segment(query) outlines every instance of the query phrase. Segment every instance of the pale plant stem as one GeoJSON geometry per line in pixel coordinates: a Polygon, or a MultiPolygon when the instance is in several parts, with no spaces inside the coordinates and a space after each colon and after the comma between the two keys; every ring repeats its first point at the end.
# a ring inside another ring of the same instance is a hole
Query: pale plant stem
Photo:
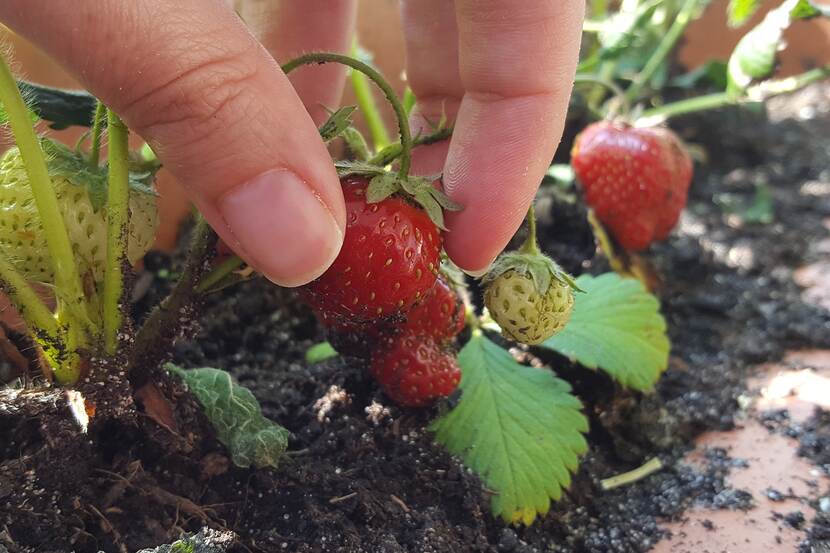
{"type": "Polygon", "coordinates": [[[128,241],[129,207],[129,162],[128,129],[114,112],[107,110],[109,148],[108,153],[108,184],[106,208],[107,220],[107,251],[104,281],[103,302],[104,343],[107,354],[114,354],[118,346],[118,334],[122,325],[122,317],[121,302],[124,290],[124,271],[128,241]]]}
{"type": "Polygon", "coordinates": [[[49,174],[45,157],[39,140],[32,125],[27,108],[21,96],[16,82],[6,61],[0,55],[0,101],[5,107],[15,140],[21,154],[46,240],[47,248],[54,271],[56,296],[59,302],[59,309],[66,310],[68,318],[79,325],[82,330],[97,331],[90,317],[80,277],[73,253],[72,247],[65,224],[49,174]]]}

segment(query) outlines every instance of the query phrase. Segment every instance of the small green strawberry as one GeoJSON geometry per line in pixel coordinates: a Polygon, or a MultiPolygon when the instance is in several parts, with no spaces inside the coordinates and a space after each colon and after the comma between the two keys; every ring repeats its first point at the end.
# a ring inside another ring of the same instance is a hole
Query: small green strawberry
{"type": "Polygon", "coordinates": [[[538,253],[510,252],[501,256],[485,279],[484,301],[490,315],[501,328],[505,338],[529,345],[540,344],[563,329],[569,320],[574,303],[573,290],[575,286],[572,279],[555,262],[538,253]]]}
{"type": "MultiPolygon", "coordinates": [[[[69,176],[72,169],[83,167],[85,161],[76,154],[57,144],[44,141],[44,147],[50,155],[49,166],[53,184],[79,269],[82,276],[91,276],[94,282],[101,282],[105,271],[106,251],[106,209],[98,208],[101,200],[92,194],[105,192],[105,170],[85,168],[69,176]],[[99,188],[93,188],[93,181],[99,188]]],[[[26,278],[32,281],[48,283],[55,281],[44,234],[23,161],[18,148],[12,147],[0,159],[0,250],[26,278]]],[[[154,195],[131,187],[129,204],[130,210],[129,236],[127,258],[130,263],[138,261],[152,247],[158,222],[154,195]]]]}

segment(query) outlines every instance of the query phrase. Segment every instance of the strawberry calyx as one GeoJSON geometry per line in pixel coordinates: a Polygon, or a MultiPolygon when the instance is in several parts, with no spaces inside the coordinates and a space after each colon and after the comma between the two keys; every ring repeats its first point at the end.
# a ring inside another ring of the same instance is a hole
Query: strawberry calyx
{"type": "Polygon", "coordinates": [[[463,207],[449,198],[443,191],[433,185],[435,181],[441,179],[441,175],[422,176],[404,175],[389,171],[382,167],[367,162],[353,161],[336,161],[335,165],[340,177],[355,176],[362,176],[369,179],[366,195],[367,203],[378,203],[392,196],[397,196],[412,202],[420,206],[439,229],[446,230],[443,210],[454,211],[460,211],[463,207]]]}
{"type": "MultiPolygon", "coordinates": [[[[47,138],[42,138],[41,143],[43,151],[47,158],[47,167],[50,177],[62,177],[72,184],[86,189],[94,211],[98,212],[106,204],[108,181],[108,169],[106,165],[92,167],[83,153],[47,138]]],[[[134,159],[130,159],[129,185],[131,190],[150,195],[157,195],[153,185],[157,171],[160,167],[159,162],[134,159]]]]}

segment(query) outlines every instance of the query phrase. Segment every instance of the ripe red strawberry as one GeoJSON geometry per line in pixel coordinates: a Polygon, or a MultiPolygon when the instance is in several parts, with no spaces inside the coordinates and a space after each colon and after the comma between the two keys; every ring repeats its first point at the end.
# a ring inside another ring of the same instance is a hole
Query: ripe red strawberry
{"type": "Polygon", "coordinates": [[[419,407],[427,405],[440,398],[447,397],[456,389],[461,378],[461,372],[454,357],[439,346],[433,338],[425,336],[419,336],[410,331],[406,331],[388,340],[385,348],[377,352],[373,357],[370,370],[385,392],[391,399],[400,405],[410,407],[419,407]]]}
{"type": "Polygon", "coordinates": [[[690,157],[675,134],[667,128],[634,128],[624,124],[603,121],[588,126],[576,139],[572,153],[572,166],[584,189],[587,203],[593,208],[598,218],[625,249],[631,251],[643,250],[653,242],[665,239],[675,225],[686,202],[688,189],[692,178],[693,165],[690,157]]]}
{"type": "Polygon", "coordinates": [[[465,308],[456,291],[443,276],[439,276],[434,286],[423,302],[417,305],[408,313],[405,328],[418,335],[431,337],[440,343],[445,343],[453,339],[463,330],[465,323],[465,308]]]}
{"type": "Polygon", "coordinates": [[[398,196],[390,196],[377,203],[367,203],[366,198],[367,178],[353,176],[342,179],[347,215],[347,225],[342,250],[332,265],[323,275],[303,288],[301,293],[326,324],[362,323],[404,313],[425,296],[435,283],[438,273],[441,238],[436,226],[424,211],[398,196]]]}

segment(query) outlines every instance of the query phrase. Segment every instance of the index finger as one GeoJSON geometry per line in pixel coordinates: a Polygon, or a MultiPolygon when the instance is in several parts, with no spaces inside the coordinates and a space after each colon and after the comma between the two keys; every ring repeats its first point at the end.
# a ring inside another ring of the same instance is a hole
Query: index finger
{"type": "Polygon", "coordinates": [[[456,0],[456,15],[459,37],[459,62],[461,78],[465,91],[457,117],[444,171],[443,186],[450,197],[465,206],[464,211],[448,214],[448,229],[445,244],[448,254],[462,268],[470,272],[485,270],[507,243],[520,225],[550,162],[561,137],[579,51],[584,0],[524,0],[519,9],[513,0],[456,0]]]}

